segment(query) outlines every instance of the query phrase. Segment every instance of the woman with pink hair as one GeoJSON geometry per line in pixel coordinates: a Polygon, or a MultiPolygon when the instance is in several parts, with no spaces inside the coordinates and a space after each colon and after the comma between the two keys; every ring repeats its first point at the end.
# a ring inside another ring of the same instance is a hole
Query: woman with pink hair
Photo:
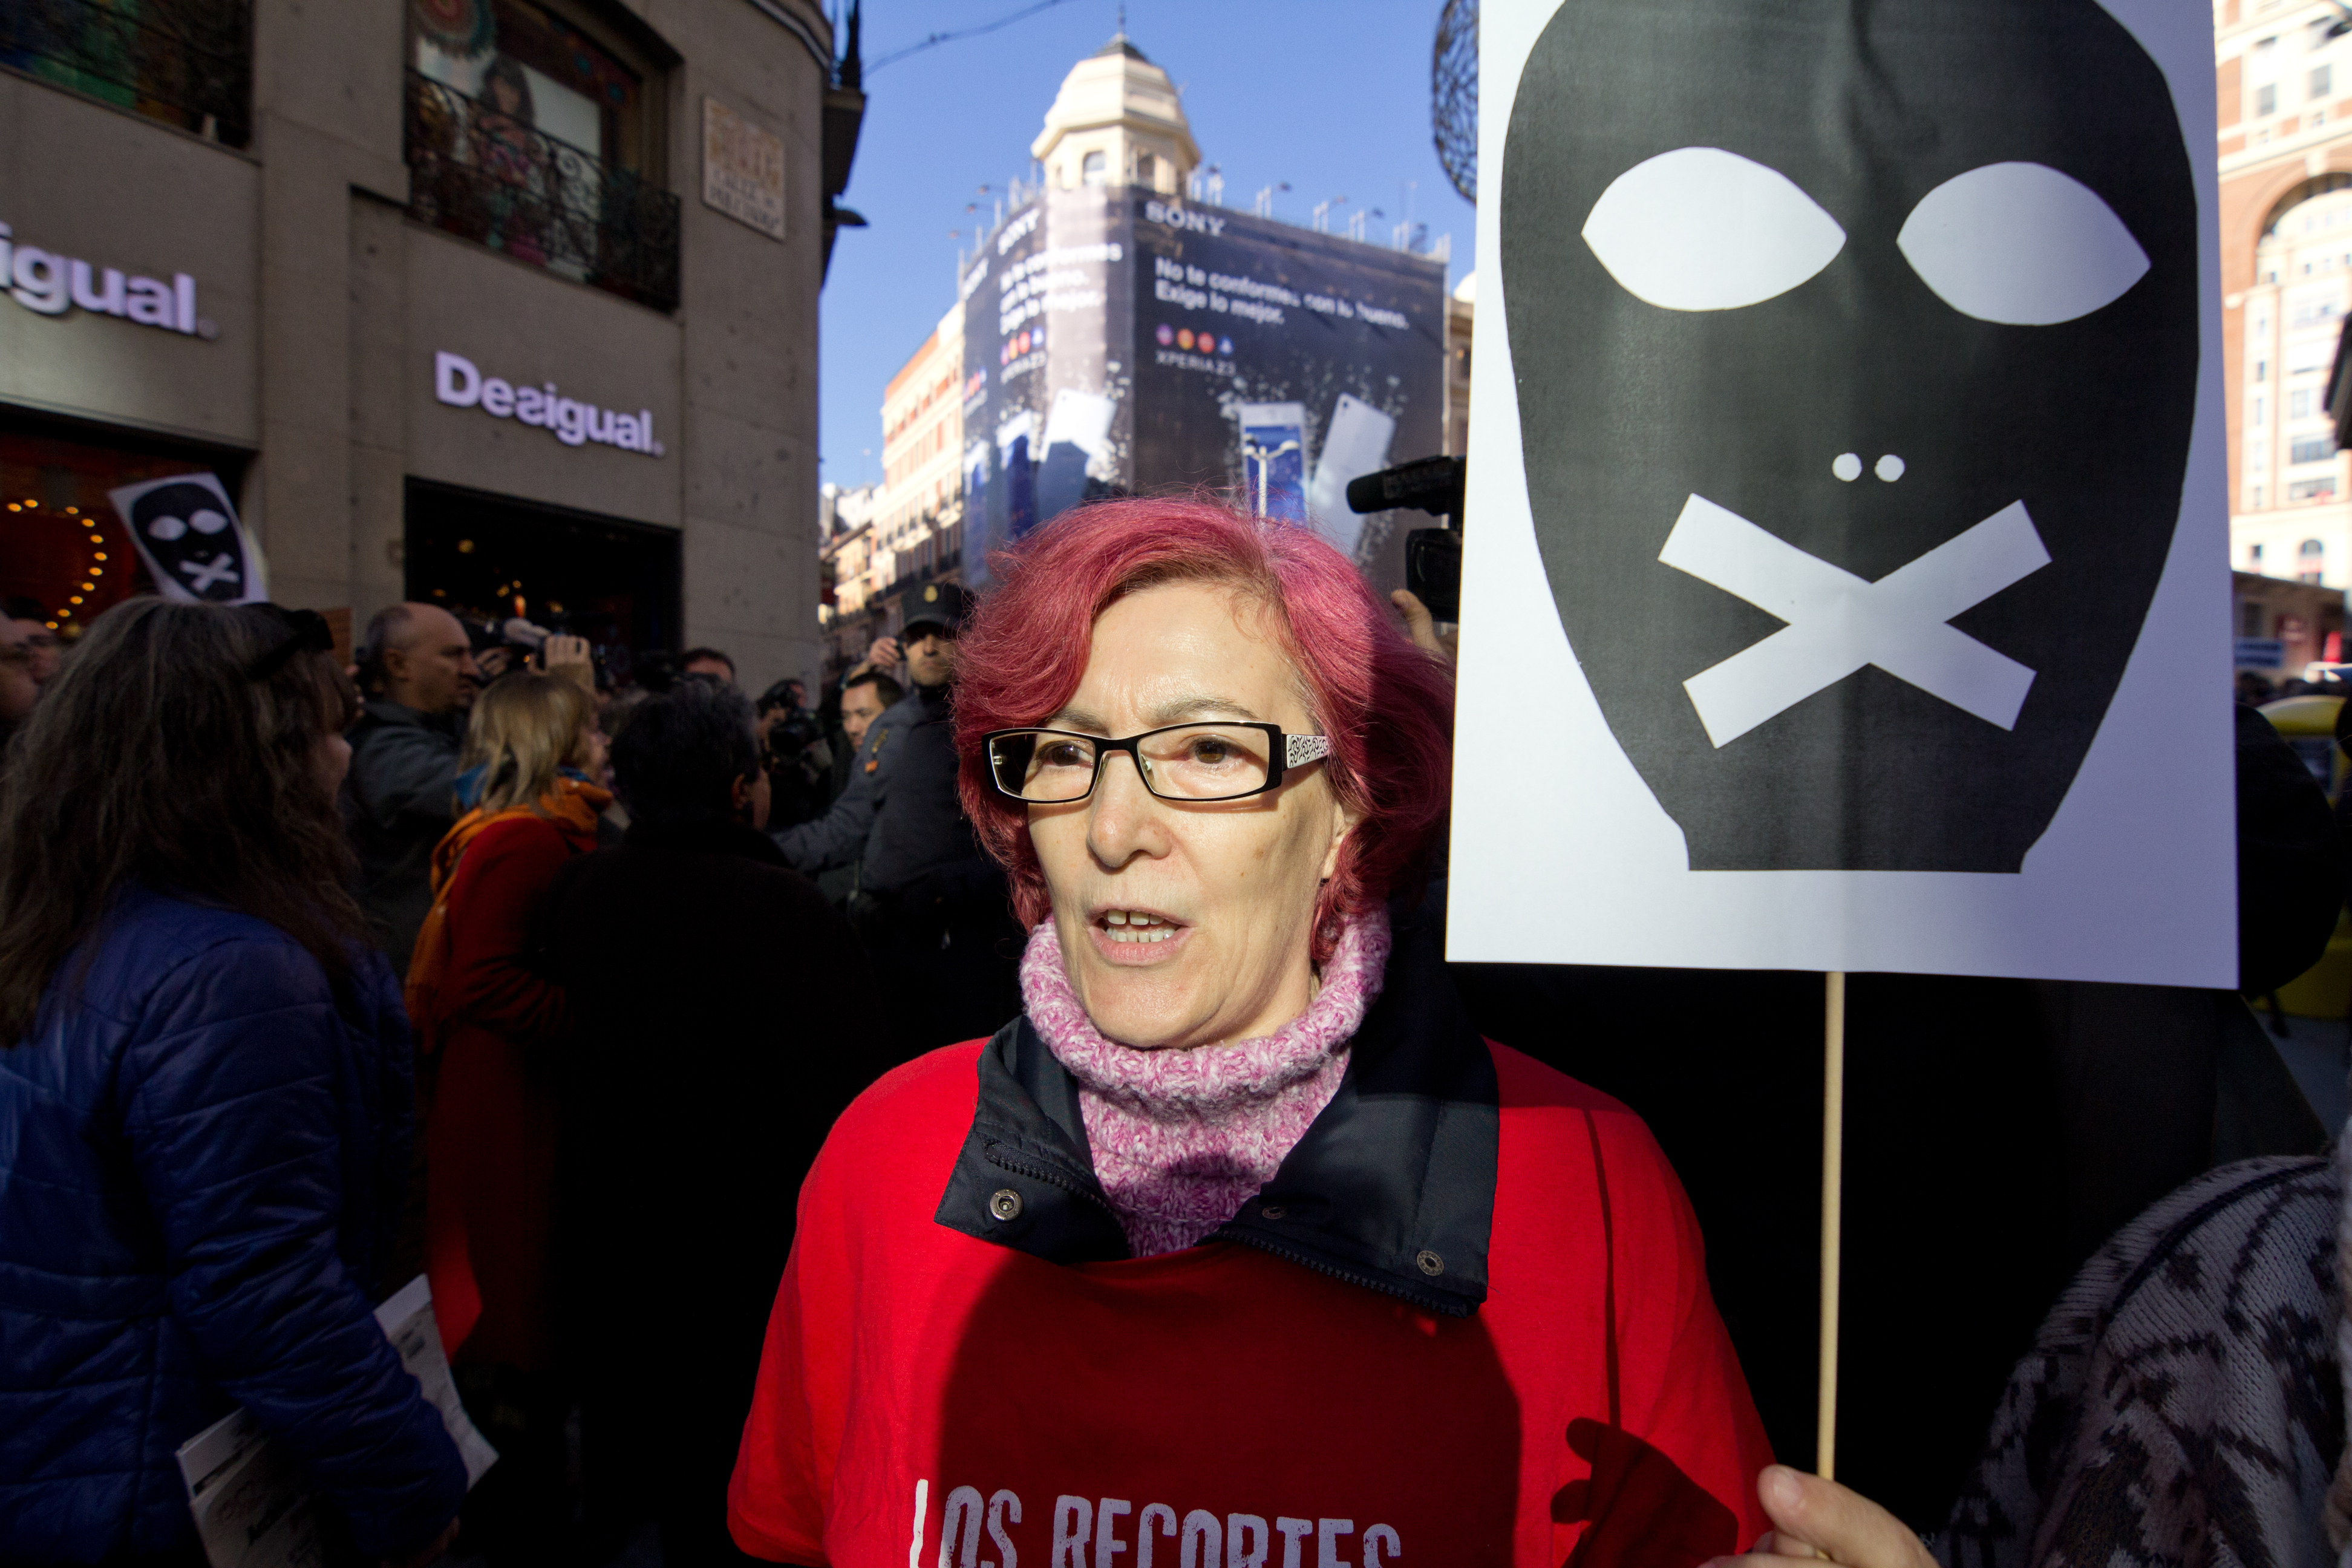
{"type": "MultiPolygon", "coordinates": [[[[1693,1565],[1752,1543],[1765,1525],[1746,1482],[1770,1456],[1706,1283],[1697,1230],[1673,1174],[1640,1121],[1612,1100],[1475,1033],[1417,909],[1420,870],[1448,808],[1450,695],[1443,672],[1401,635],[1349,563],[1307,530],[1188,500],[1127,500],[1076,510],[1023,542],[962,639],[957,721],[964,809],[1009,874],[1024,926],[1024,1012],[991,1038],[934,1051],[877,1082],[839,1121],[808,1179],[729,1500],[735,1540],[755,1556],[806,1564],[1018,1568],[1326,1568],[1358,1563],[1693,1565]]],[[[1510,767],[1510,736],[1477,737],[1480,765],[1510,767]]]]}

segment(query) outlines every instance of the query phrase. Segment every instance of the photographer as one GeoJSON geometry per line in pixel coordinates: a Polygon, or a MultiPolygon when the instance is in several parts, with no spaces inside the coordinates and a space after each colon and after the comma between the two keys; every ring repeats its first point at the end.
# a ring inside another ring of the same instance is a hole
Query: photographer
{"type": "Polygon", "coordinates": [[[771,687],[758,700],[756,714],[771,788],[770,822],[779,827],[796,826],[818,816],[837,792],[827,788],[835,773],[835,752],[816,718],[803,705],[804,688],[799,679],[789,677],[771,687]]]}

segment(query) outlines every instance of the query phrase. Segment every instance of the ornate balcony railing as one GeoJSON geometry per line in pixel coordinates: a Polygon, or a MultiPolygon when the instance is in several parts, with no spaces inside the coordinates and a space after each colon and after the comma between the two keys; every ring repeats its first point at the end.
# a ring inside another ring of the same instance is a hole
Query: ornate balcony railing
{"type": "Polygon", "coordinates": [[[87,96],[157,119],[237,148],[248,144],[251,132],[252,26],[250,0],[0,0],[0,64],[87,96]]]}
{"type": "Polygon", "coordinates": [[[563,275],[664,310],[674,309],[679,298],[679,198],[638,176],[515,120],[489,105],[412,70],[406,76],[405,156],[411,170],[410,214],[417,219],[563,275]]]}

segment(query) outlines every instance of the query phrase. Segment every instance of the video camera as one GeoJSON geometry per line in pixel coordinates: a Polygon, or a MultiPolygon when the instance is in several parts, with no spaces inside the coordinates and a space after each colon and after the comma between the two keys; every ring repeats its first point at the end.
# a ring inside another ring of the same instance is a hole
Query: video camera
{"type": "Polygon", "coordinates": [[[1407,537],[1407,588],[1428,607],[1434,620],[1459,622],[1463,515],[1466,465],[1461,457],[1433,457],[1365,475],[1349,483],[1345,495],[1351,510],[1359,514],[1402,509],[1425,510],[1444,520],[1442,527],[1412,531],[1407,537]]]}

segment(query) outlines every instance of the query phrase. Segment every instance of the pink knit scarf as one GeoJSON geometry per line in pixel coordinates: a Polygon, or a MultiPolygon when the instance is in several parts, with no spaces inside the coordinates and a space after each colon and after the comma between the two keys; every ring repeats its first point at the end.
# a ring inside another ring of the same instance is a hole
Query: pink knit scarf
{"type": "Polygon", "coordinates": [[[1348,925],[1322,973],[1320,990],[1305,1013],[1263,1038],[1185,1049],[1141,1049],[1109,1040],[1089,1020],[1066,975],[1058,941],[1050,921],[1032,931],[1020,968],[1026,1016],[1077,1084],[1096,1173],[1138,1258],[1193,1247],[1232,1217],[1264,1185],[1334,1095],[1345,1070],[1349,1043],[1382,984],[1391,938],[1386,910],[1377,906],[1348,925]]]}

